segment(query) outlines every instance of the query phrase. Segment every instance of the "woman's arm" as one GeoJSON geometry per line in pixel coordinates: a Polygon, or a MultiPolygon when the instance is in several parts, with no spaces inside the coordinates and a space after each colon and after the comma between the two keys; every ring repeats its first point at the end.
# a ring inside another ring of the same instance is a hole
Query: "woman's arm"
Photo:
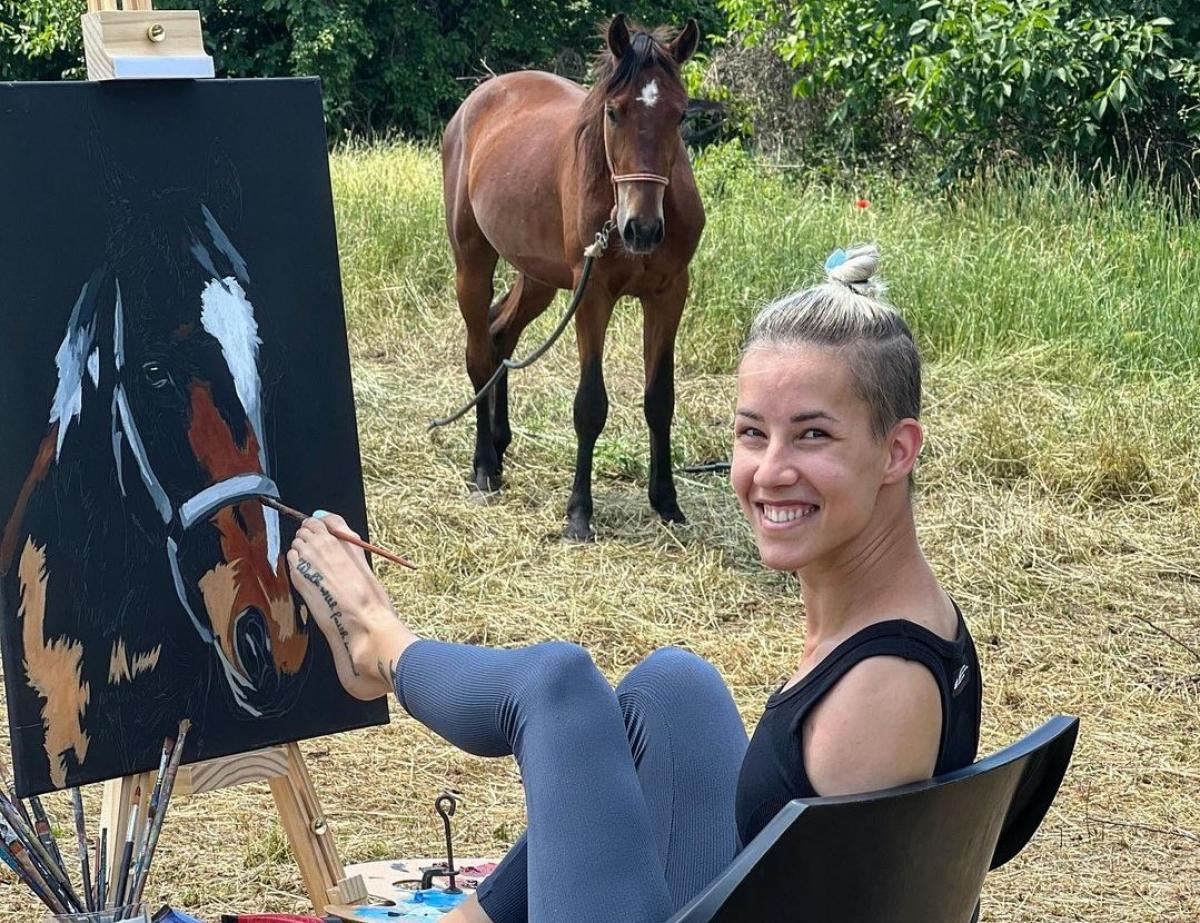
{"type": "Polygon", "coordinates": [[[807,715],[802,732],[804,764],[811,784],[820,795],[852,794],[878,790],[931,778],[936,764],[942,731],[941,697],[937,683],[927,666],[897,657],[881,656],[865,659],[848,671],[807,715]]]}

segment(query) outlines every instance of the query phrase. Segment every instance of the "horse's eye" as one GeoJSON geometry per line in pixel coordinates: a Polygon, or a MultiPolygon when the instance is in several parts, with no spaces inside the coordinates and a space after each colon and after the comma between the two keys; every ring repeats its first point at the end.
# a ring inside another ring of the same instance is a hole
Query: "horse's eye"
{"type": "Polygon", "coordinates": [[[157,389],[172,383],[171,377],[169,373],[163,366],[156,362],[148,362],[143,365],[143,372],[148,383],[153,387],[157,389]]]}
{"type": "Polygon", "coordinates": [[[612,106],[606,106],[605,111],[609,121],[615,124],[617,121],[617,114],[616,109],[612,106]]]}

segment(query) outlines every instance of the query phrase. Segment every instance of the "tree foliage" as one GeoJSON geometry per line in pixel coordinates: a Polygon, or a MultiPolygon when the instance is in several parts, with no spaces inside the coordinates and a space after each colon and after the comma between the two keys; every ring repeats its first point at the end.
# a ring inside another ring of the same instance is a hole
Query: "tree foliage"
{"type": "MultiPolygon", "coordinates": [[[[704,32],[720,31],[723,21],[712,0],[644,0],[627,4],[611,0],[266,0],[252,5],[236,0],[158,0],[157,8],[195,8],[201,12],[206,40],[220,75],[236,77],[314,74],[322,78],[329,122],[335,134],[401,131],[417,134],[435,133],[478,79],[490,73],[525,68],[548,68],[576,78],[585,75],[587,54],[598,48],[597,25],[621,9],[652,25],[682,26],[688,17],[699,17],[704,32]]],[[[0,79],[53,79],[82,76],[82,54],[79,16],[85,7],[82,0],[0,0],[0,79]]]]}
{"type": "Polygon", "coordinates": [[[1085,162],[1125,155],[1184,164],[1195,157],[1200,134],[1200,5],[1190,0],[825,0],[819,4],[778,0],[718,0],[740,42],[767,45],[794,70],[793,92],[799,97],[828,100],[828,126],[844,151],[909,156],[912,144],[934,152],[952,174],[1007,154],[1022,158],[1069,157],[1085,162]],[[895,132],[897,109],[904,115],[906,132],[895,132]]]}

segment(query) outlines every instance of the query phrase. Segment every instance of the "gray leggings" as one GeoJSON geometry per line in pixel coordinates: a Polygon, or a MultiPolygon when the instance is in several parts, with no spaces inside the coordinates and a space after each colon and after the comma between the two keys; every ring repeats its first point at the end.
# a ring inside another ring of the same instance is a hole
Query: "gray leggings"
{"type": "Polygon", "coordinates": [[[747,735],[728,690],[713,667],[696,655],[674,648],[657,651],[631,671],[614,692],[583,648],[560,641],[505,651],[425,640],[409,645],[395,674],[397,697],[408,713],[458,748],[479,756],[515,755],[525,788],[528,830],[478,892],[482,908],[495,923],[613,923],[662,923],[729,864],[738,849],[734,809],[736,780],[747,744],[747,735]]]}

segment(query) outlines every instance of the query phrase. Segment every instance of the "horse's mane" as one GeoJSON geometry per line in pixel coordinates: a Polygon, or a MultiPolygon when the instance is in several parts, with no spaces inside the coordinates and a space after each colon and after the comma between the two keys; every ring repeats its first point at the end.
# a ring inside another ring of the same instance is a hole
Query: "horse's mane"
{"type": "Polygon", "coordinates": [[[674,36],[672,32],[661,28],[650,31],[636,24],[630,24],[630,45],[619,60],[615,59],[606,43],[594,60],[594,82],[581,107],[575,134],[576,150],[588,182],[606,168],[603,127],[605,101],[628,86],[645,69],[656,66],[661,68],[673,79],[680,80],[679,66],[666,46],[674,36]]]}

